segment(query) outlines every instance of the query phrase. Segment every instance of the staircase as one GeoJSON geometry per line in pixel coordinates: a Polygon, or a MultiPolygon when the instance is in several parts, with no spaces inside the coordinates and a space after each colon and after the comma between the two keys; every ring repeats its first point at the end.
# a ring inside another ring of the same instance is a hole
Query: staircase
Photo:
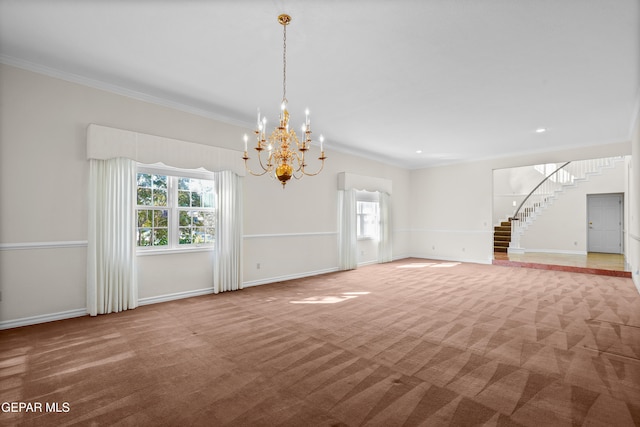
{"type": "Polygon", "coordinates": [[[502,252],[506,253],[510,244],[511,238],[511,221],[502,221],[500,225],[494,227],[494,252],[502,252]]]}
{"type": "MultiPolygon", "coordinates": [[[[568,162],[558,168],[544,178],[529,194],[516,210],[513,216],[508,219],[514,222],[509,247],[515,250],[519,249],[520,238],[537,217],[552,204],[555,199],[566,190],[577,186],[581,182],[588,180],[590,176],[602,173],[602,169],[614,167],[616,162],[621,161],[623,157],[606,158],[568,162]]],[[[494,231],[494,252],[496,245],[496,235],[494,231]]],[[[502,228],[503,223],[495,229],[502,228]]],[[[509,229],[511,230],[511,223],[509,229]]]]}

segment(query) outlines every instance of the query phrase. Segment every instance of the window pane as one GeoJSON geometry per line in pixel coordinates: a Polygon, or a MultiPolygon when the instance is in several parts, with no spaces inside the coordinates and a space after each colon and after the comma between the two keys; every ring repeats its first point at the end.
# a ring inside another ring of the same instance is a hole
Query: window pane
{"type": "Polygon", "coordinates": [[[159,189],[167,189],[167,179],[168,179],[166,175],[153,175],[153,187],[159,189]]]}
{"type": "Polygon", "coordinates": [[[166,190],[154,189],[153,194],[153,205],[156,206],[167,206],[167,194],[166,190]]]}
{"type": "Polygon", "coordinates": [[[202,186],[201,181],[203,180],[195,179],[191,179],[190,181],[189,188],[191,192],[200,193],[202,192],[202,186]]]}
{"type": "Polygon", "coordinates": [[[202,205],[201,197],[199,193],[195,192],[192,192],[191,195],[191,206],[194,207],[201,207],[202,205]]]}
{"type": "Polygon", "coordinates": [[[163,246],[168,245],[168,234],[167,229],[154,229],[153,232],[153,246],[163,246]]]}
{"type": "Polygon", "coordinates": [[[139,228],[137,234],[137,246],[151,246],[151,229],[147,228],[139,228]]]}
{"type": "Polygon", "coordinates": [[[191,230],[189,227],[180,227],[179,230],[179,244],[190,244],[192,243],[191,230]]]}
{"type": "Polygon", "coordinates": [[[138,227],[149,227],[152,225],[151,222],[151,211],[145,210],[138,210],[138,227]]]}
{"type": "Polygon", "coordinates": [[[178,189],[181,190],[189,190],[189,183],[190,179],[188,178],[179,178],[178,181],[178,189]]]}
{"type": "Polygon", "coordinates": [[[180,212],[179,210],[179,224],[181,227],[184,226],[190,226],[191,224],[191,218],[188,211],[181,210],[180,212]]]}
{"type": "Polygon", "coordinates": [[[215,207],[215,190],[213,181],[206,180],[202,180],[202,207],[215,207]]]}
{"type": "Polygon", "coordinates": [[[193,243],[196,244],[201,244],[205,243],[205,237],[204,228],[200,227],[198,227],[193,229],[193,243]]]}
{"type": "Polygon", "coordinates": [[[181,207],[189,207],[190,205],[190,193],[189,191],[179,190],[178,193],[178,206],[181,207]]]}
{"type": "Polygon", "coordinates": [[[153,213],[153,223],[154,227],[162,227],[166,228],[167,227],[168,211],[166,210],[154,210],[153,213]]]}
{"type": "Polygon", "coordinates": [[[152,190],[147,188],[138,188],[137,191],[137,204],[140,205],[145,205],[149,206],[151,205],[152,195],[152,190]]]}
{"type": "Polygon", "coordinates": [[[151,176],[150,174],[142,173],[138,173],[137,176],[137,183],[138,187],[142,187],[151,188],[151,176]]]}
{"type": "Polygon", "coordinates": [[[214,242],[215,234],[215,229],[213,228],[205,228],[205,243],[212,243],[214,242]]]}
{"type": "Polygon", "coordinates": [[[210,227],[214,227],[215,225],[215,212],[206,211],[204,213],[203,211],[204,221],[204,225],[210,227]]]}
{"type": "Polygon", "coordinates": [[[208,244],[214,243],[214,229],[212,228],[198,228],[195,233],[198,239],[197,243],[208,244]]]}
{"type": "Polygon", "coordinates": [[[209,208],[214,207],[214,195],[211,193],[203,193],[202,198],[202,205],[203,207],[207,207],[209,208]]]}
{"type": "Polygon", "coordinates": [[[204,213],[200,211],[191,211],[190,213],[192,217],[194,227],[195,226],[200,226],[204,225],[204,213]]]}

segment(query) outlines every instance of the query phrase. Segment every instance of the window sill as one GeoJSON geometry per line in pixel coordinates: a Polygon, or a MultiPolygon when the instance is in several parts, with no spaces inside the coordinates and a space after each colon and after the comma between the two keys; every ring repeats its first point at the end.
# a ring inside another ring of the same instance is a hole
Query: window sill
{"type": "Polygon", "coordinates": [[[198,246],[196,247],[184,248],[150,249],[136,250],[136,256],[145,256],[160,255],[179,254],[201,252],[214,252],[214,246],[198,246]]]}

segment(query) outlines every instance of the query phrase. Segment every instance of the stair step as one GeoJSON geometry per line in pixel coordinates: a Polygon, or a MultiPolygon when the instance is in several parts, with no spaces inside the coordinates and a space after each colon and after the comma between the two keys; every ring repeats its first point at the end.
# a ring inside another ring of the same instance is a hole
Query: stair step
{"type": "Polygon", "coordinates": [[[494,226],[494,252],[499,252],[504,253],[508,252],[508,247],[510,246],[511,236],[511,223],[508,219],[507,221],[501,221],[499,226],[494,226]]]}

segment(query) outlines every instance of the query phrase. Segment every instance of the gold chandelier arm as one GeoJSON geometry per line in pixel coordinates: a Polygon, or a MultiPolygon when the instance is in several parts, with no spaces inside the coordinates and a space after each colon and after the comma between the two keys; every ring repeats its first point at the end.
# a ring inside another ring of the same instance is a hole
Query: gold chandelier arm
{"type": "Polygon", "coordinates": [[[324,165],[324,160],[325,162],[326,157],[324,154],[324,152],[322,152],[320,157],[317,159],[321,160],[321,164],[320,168],[317,172],[313,173],[307,173],[305,169],[303,164],[303,167],[301,169],[302,173],[307,176],[315,176],[319,174],[323,169],[324,165]]]}
{"type": "Polygon", "coordinates": [[[264,172],[260,173],[256,173],[252,171],[249,167],[247,163],[247,161],[249,158],[245,156],[246,157],[243,157],[245,164],[245,168],[251,175],[256,176],[261,176],[267,173],[268,171],[269,170],[264,170],[264,172]]]}
{"type": "Polygon", "coordinates": [[[259,150],[258,153],[258,157],[259,163],[261,167],[265,172],[261,175],[272,170],[273,166],[271,162],[272,160],[272,156],[270,153],[267,159],[267,163],[266,167],[264,166],[261,155],[261,150],[259,150]]]}
{"type": "Polygon", "coordinates": [[[243,158],[245,163],[245,167],[246,169],[251,175],[256,176],[260,176],[264,175],[272,170],[271,158],[271,154],[268,159],[267,167],[265,167],[262,160],[261,153],[262,150],[256,149],[258,152],[258,156],[259,163],[261,167],[263,170],[263,172],[259,173],[254,172],[249,168],[248,163],[249,158],[247,153],[245,150],[243,158]]]}
{"type": "Polygon", "coordinates": [[[304,161],[305,163],[304,155],[306,154],[302,150],[300,155],[298,152],[294,152],[295,158],[296,158],[296,162],[298,165],[297,170],[296,168],[294,172],[299,172],[304,170],[305,165],[304,161]]]}

